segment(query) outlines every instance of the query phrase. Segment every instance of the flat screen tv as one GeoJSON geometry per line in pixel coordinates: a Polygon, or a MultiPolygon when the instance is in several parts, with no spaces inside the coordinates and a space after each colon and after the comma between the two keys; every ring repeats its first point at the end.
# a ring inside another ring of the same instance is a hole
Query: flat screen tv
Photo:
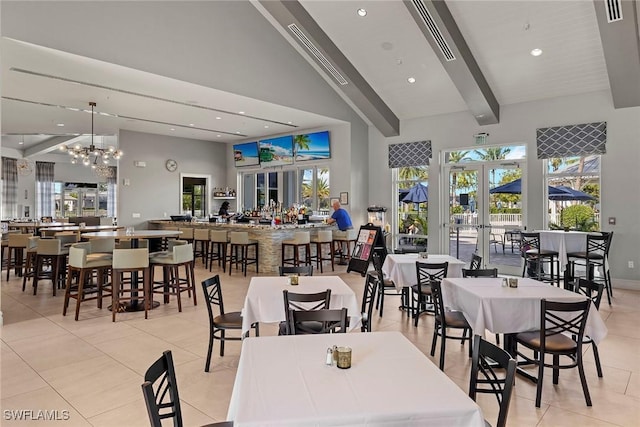
{"type": "Polygon", "coordinates": [[[318,160],[331,159],[329,132],[327,131],[313,133],[297,135],[293,137],[295,149],[295,161],[318,160]]]}
{"type": "Polygon", "coordinates": [[[249,143],[236,144],[233,146],[234,150],[235,167],[252,166],[259,165],[260,163],[258,142],[247,142],[249,143]]]}
{"type": "Polygon", "coordinates": [[[293,163],[293,137],[291,135],[263,140],[259,141],[260,154],[259,152],[260,163],[264,167],[270,167],[284,165],[289,165],[293,163]]]}

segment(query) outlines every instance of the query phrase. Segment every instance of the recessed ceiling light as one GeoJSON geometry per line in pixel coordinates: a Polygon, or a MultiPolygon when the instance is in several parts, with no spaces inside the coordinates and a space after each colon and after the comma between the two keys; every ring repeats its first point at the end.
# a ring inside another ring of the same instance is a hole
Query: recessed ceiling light
{"type": "Polygon", "coordinates": [[[219,135],[218,133],[217,137],[221,137],[220,133],[219,135]]]}
{"type": "Polygon", "coordinates": [[[216,117],[216,120],[221,120],[221,117],[217,116],[219,117],[216,117]]]}
{"type": "Polygon", "coordinates": [[[240,134],[240,131],[237,131],[234,133],[239,134],[240,134]]]}
{"type": "Polygon", "coordinates": [[[292,121],[289,121],[286,123],[291,124],[292,124],[292,121]]]}
{"type": "Polygon", "coordinates": [[[264,128],[267,129],[269,128],[269,125],[264,125],[264,128]]]}
{"type": "Polygon", "coordinates": [[[60,127],[64,127],[66,125],[63,123],[57,123],[56,126],[60,127]]]}
{"type": "Polygon", "coordinates": [[[241,114],[245,114],[245,112],[244,111],[240,111],[237,113],[241,114]]]}
{"type": "Polygon", "coordinates": [[[193,126],[192,127],[196,125],[192,124],[194,123],[190,123],[189,126],[193,126]]]}
{"type": "Polygon", "coordinates": [[[533,56],[539,56],[543,53],[541,49],[537,48],[534,49],[529,53],[533,56]]]}
{"type": "Polygon", "coordinates": [[[171,131],[175,131],[175,128],[170,128],[171,131]]]}
{"type": "Polygon", "coordinates": [[[360,17],[364,17],[368,14],[367,13],[366,9],[362,8],[358,8],[360,9],[357,9],[357,13],[360,17]]]}
{"type": "Polygon", "coordinates": [[[24,141],[22,140],[18,142],[19,145],[23,145],[24,143],[24,141]]]}
{"type": "Polygon", "coordinates": [[[408,83],[411,83],[412,84],[416,82],[416,79],[414,77],[410,77],[407,79],[408,83]]]}

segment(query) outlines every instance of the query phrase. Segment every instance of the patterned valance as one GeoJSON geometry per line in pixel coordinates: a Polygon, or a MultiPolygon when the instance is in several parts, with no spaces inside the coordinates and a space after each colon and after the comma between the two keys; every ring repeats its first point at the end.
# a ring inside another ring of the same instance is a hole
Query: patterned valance
{"type": "Polygon", "coordinates": [[[413,142],[389,145],[389,157],[388,155],[389,168],[395,168],[415,166],[421,166],[428,165],[432,154],[431,141],[416,141],[418,142],[413,142]]]}
{"type": "Polygon", "coordinates": [[[606,154],[606,122],[599,122],[597,123],[591,123],[545,128],[540,128],[536,130],[537,151],[537,158],[542,159],[575,156],[583,156],[591,154],[606,154]]]}

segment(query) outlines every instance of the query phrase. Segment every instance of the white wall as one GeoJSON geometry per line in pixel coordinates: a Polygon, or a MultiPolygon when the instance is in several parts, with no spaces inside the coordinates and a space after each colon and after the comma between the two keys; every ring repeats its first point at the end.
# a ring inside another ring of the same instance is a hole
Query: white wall
{"type": "MultiPolygon", "coordinates": [[[[507,144],[522,143],[527,145],[528,152],[527,169],[527,187],[528,201],[526,215],[529,229],[539,228],[544,224],[543,199],[543,161],[536,158],[535,128],[603,121],[607,121],[607,154],[603,156],[601,168],[602,179],[601,198],[602,229],[615,232],[611,252],[611,268],[613,277],[620,279],[640,280],[640,230],[638,226],[640,215],[640,143],[640,107],[614,110],[608,91],[512,105],[502,107],[500,124],[480,127],[469,113],[459,113],[402,121],[400,137],[385,138],[374,129],[370,129],[370,185],[369,198],[372,203],[389,206],[393,203],[391,188],[391,175],[387,162],[389,144],[428,139],[432,141],[434,160],[445,149],[473,147],[473,135],[481,131],[490,133],[488,144],[507,144]],[[609,226],[606,222],[607,217],[616,217],[617,225],[609,226]],[[635,269],[627,268],[628,261],[634,261],[635,269]]],[[[429,221],[432,225],[445,222],[440,217],[440,172],[436,162],[432,162],[429,180],[429,194],[430,198],[429,221]]],[[[438,227],[430,227],[430,251],[436,251],[442,229],[438,227]]]]}

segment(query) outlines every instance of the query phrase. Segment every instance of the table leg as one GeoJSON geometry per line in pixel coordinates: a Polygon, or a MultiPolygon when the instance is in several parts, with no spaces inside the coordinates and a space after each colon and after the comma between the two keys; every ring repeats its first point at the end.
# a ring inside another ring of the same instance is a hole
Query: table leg
{"type": "Polygon", "coordinates": [[[537,383],[538,379],[520,367],[526,365],[531,365],[534,363],[524,360],[518,361],[517,348],[515,337],[516,334],[504,334],[504,348],[517,362],[516,374],[517,374],[533,382],[533,383],[537,383]]]}

